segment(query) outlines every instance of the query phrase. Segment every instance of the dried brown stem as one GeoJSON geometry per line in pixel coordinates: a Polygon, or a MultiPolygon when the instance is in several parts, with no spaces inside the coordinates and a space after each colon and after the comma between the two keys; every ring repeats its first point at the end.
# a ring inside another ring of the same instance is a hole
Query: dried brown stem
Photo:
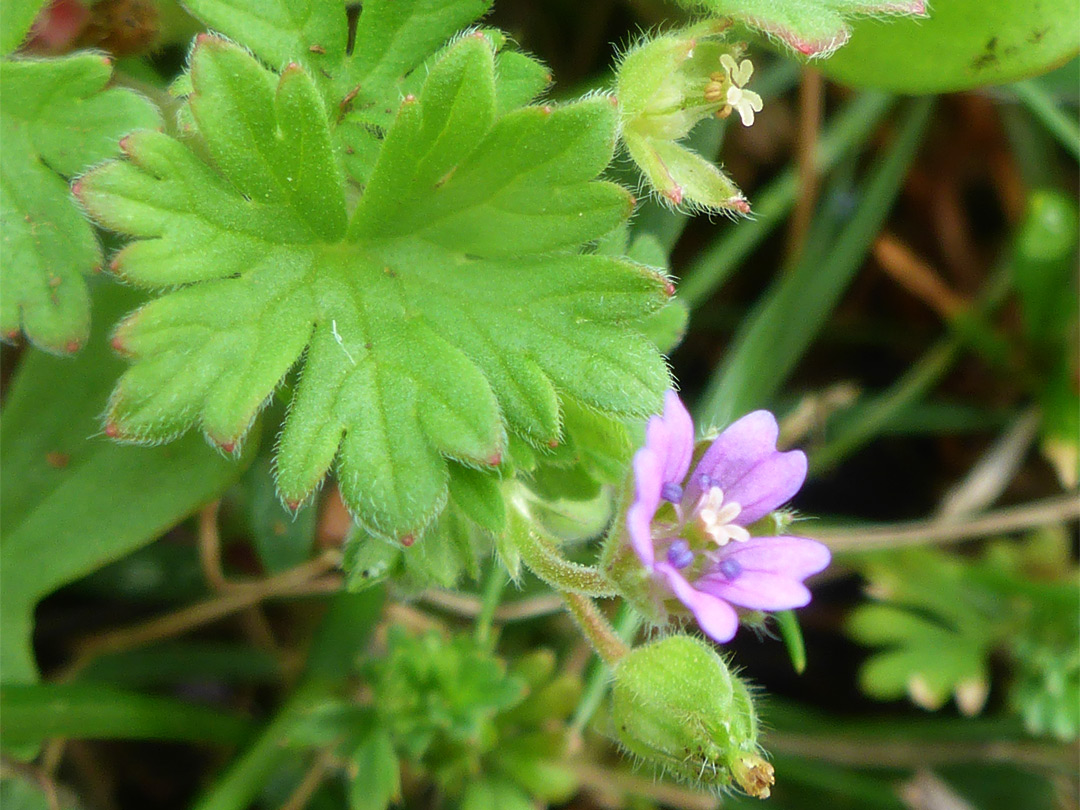
{"type": "Polygon", "coordinates": [[[333,592],[340,589],[343,583],[342,576],[327,574],[339,565],[340,555],[334,551],[327,551],[314,559],[274,576],[250,583],[234,583],[222,594],[204,601],[150,620],[91,636],[78,643],[76,659],[60,678],[68,679],[97,655],[129,649],[186,633],[196,628],[249,608],[268,599],[333,592]]]}
{"type": "Polygon", "coordinates": [[[803,68],[802,80],[799,90],[799,127],[797,143],[797,154],[799,194],[789,225],[786,265],[791,268],[802,253],[813,217],[820,181],[819,172],[815,158],[821,123],[823,92],[823,75],[814,68],[803,68]]]}
{"type": "Polygon", "coordinates": [[[888,233],[883,233],[876,240],[873,251],[876,259],[886,273],[912,294],[927,304],[944,319],[950,320],[969,306],[964,298],[954,292],[933,268],[896,237],[888,233]]]}
{"type": "MultiPolygon", "coordinates": [[[[494,618],[495,622],[508,622],[519,621],[557,613],[563,608],[562,599],[556,595],[543,595],[502,603],[495,609],[494,618]]],[[[475,596],[439,589],[429,589],[420,596],[421,600],[431,606],[450,613],[467,618],[474,618],[479,614],[481,607],[481,600],[475,596]]]]}
{"type": "Polygon", "coordinates": [[[996,510],[975,518],[953,519],[935,519],[861,528],[812,532],[813,536],[837,552],[868,551],[917,545],[944,544],[997,534],[1016,532],[1039,526],[1076,520],[1080,517],[1080,498],[1075,492],[1027,504],[996,510]]]}
{"type": "Polygon", "coordinates": [[[582,786],[599,806],[616,810],[626,806],[626,798],[630,795],[642,797],[677,810],[714,810],[721,805],[716,797],[641,776],[607,769],[591,764],[580,764],[574,768],[582,786]]]}

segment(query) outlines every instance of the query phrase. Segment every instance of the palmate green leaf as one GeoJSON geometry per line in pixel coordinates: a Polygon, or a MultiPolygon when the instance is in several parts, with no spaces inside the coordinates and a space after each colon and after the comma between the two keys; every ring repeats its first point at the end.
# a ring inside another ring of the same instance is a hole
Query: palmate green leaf
{"type": "Polygon", "coordinates": [[[74,353],[86,343],[90,324],[90,301],[84,276],[101,267],[101,252],[91,226],[71,200],[66,179],[115,154],[120,136],[134,128],[158,126],[159,120],[153,105],[133,92],[118,88],[105,89],[111,74],[111,62],[99,54],[86,53],[52,60],[5,60],[0,63],[0,93],[3,99],[0,124],[0,238],[3,256],[0,262],[0,334],[11,340],[23,331],[35,345],[57,354],[74,353]]]}
{"type": "MultiPolygon", "coordinates": [[[[266,64],[278,70],[290,62],[300,63],[312,76],[330,112],[334,145],[349,175],[358,182],[367,183],[386,129],[394,118],[399,99],[415,88],[407,88],[406,78],[420,67],[438,48],[489,10],[492,0],[369,0],[365,2],[356,27],[353,48],[347,53],[346,3],[340,0],[193,0],[185,5],[209,27],[243,43],[266,64]]],[[[538,83],[536,73],[547,73],[534,61],[520,54],[500,54],[500,85],[505,87],[505,95],[519,106],[530,101],[551,79],[538,83]],[[520,97],[531,88],[531,95],[520,97]]]]}
{"type": "Polygon", "coordinates": [[[678,0],[681,4],[691,8],[705,9],[720,16],[730,17],[804,55],[812,58],[828,56],[847,42],[851,35],[851,20],[861,17],[881,17],[900,14],[924,16],[927,12],[927,4],[922,0],[678,0]]]}
{"type": "Polygon", "coordinates": [[[666,301],[670,286],[658,272],[622,259],[575,252],[626,220],[633,202],[624,188],[594,179],[609,163],[614,146],[615,109],[605,96],[554,107],[520,107],[501,115],[493,42],[480,33],[460,39],[431,65],[421,91],[402,100],[359,205],[350,217],[328,120],[335,119],[311,75],[295,62],[276,77],[235,44],[203,35],[192,54],[190,109],[212,166],[185,145],[157,132],[139,132],[123,140],[127,160],[108,163],[82,178],[79,196],[99,223],[139,239],[116,255],[112,267],[130,282],[147,287],[181,285],[133,313],[115,331],[114,346],[133,361],[110,399],[105,432],[120,439],[145,442],[171,439],[195,424],[228,453],[236,451],[264,401],[302,355],[304,363],[275,457],[279,492],[294,507],[310,497],[336,459],[342,497],[367,529],[391,538],[414,537],[432,522],[447,499],[450,459],[481,470],[499,466],[511,432],[538,448],[560,440],[560,391],[605,414],[641,416],[655,409],[669,376],[657,351],[639,331],[643,319],[666,301]]]}

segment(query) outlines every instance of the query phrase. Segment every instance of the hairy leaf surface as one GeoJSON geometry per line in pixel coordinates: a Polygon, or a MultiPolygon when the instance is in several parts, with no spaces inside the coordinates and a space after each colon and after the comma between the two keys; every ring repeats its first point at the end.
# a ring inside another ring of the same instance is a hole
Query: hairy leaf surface
{"type": "Polygon", "coordinates": [[[664,304],[670,287],[658,272],[624,259],[578,253],[579,247],[624,223],[633,203],[624,188],[595,179],[612,158],[616,123],[612,100],[601,96],[562,106],[522,107],[521,81],[536,89],[536,71],[516,70],[514,85],[497,82],[493,39],[479,32],[460,39],[429,64],[421,90],[400,100],[358,205],[349,211],[345,174],[335,156],[334,123],[338,118],[315,77],[295,61],[274,75],[234,43],[203,35],[192,54],[190,111],[209,162],[185,144],[156,132],[137,132],[122,143],[127,160],[108,163],[80,181],[80,197],[102,225],[138,238],[113,259],[113,270],[140,287],[175,287],[127,317],[116,329],[114,346],[133,361],[111,398],[105,431],[118,438],[145,442],[171,439],[196,424],[226,452],[236,452],[256,414],[287,372],[304,358],[276,457],[278,488],[285,501],[297,505],[313,494],[336,458],[342,497],[369,530],[394,538],[414,536],[433,521],[447,499],[450,460],[481,470],[499,466],[511,432],[538,448],[561,440],[560,391],[608,414],[643,415],[654,409],[669,380],[662,359],[639,330],[644,316],[664,304]]]}
{"type": "Polygon", "coordinates": [[[23,332],[38,346],[54,353],[73,353],[85,344],[90,328],[90,301],[84,276],[100,267],[101,252],[92,228],[70,198],[66,179],[115,154],[120,136],[133,129],[158,125],[158,116],[152,105],[137,94],[120,88],[105,89],[111,74],[110,62],[99,54],[86,53],[53,60],[6,60],[0,63],[0,94],[4,98],[0,118],[0,231],[4,256],[0,262],[0,332],[9,339],[23,332]]]}

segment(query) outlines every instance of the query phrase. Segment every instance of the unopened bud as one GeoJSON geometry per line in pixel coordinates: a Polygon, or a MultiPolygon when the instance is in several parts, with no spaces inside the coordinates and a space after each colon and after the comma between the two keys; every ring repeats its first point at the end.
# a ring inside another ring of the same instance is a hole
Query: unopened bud
{"type": "Polygon", "coordinates": [[[773,781],[773,769],[762,757],[757,744],[758,723],[747,686],[733,675],[719,655],[704,643],[683,635],[674,635],[631,651],[615,667],[611,711],[619,740],[626,749],[659,769],[696,785],[716,787],[736,785],[754,797],[767,798],[773,781]]]}

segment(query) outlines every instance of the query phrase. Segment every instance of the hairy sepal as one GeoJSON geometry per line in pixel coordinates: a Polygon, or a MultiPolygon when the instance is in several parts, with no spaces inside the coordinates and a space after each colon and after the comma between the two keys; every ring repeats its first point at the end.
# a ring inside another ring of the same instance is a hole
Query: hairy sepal
{"type": "Polygon", "coordinates": [[[799,54],[811,58],[825,58],[845,44],[851,36],[850,22],[857,17],[902,15],[909,16],[927,16],[927,4],[922,0],[677,0],[683,5],[693,9],[704,9],[715,14],[732,18],[780,43],[799,54]]]}

